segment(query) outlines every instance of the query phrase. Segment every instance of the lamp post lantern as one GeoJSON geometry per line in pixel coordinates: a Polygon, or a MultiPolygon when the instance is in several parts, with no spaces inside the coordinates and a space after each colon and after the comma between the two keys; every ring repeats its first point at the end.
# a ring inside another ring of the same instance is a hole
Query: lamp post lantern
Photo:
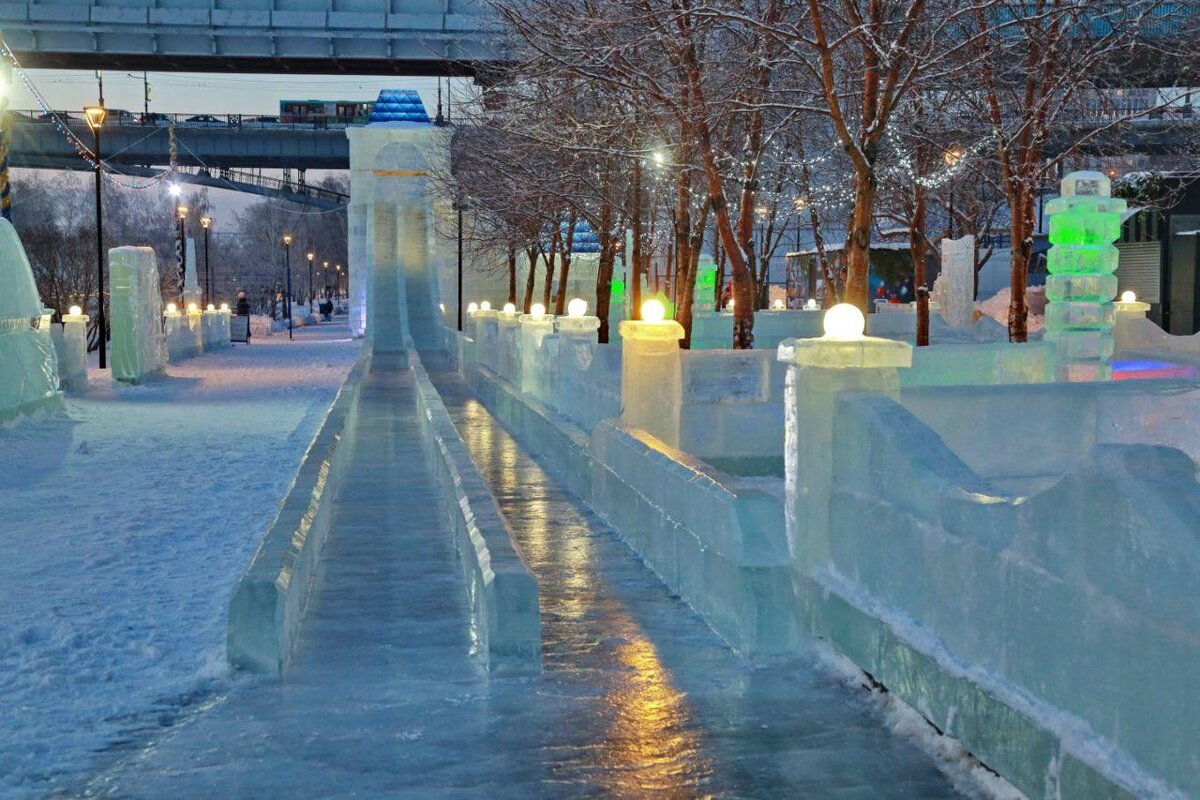
{"type": "Polygon", "coordinates": [[[291,303],[292,285],[292,279],[290,267],[290,246],[293,240],[292,235],[288,234],[283,237],[283,241],[285,248],[285,258],[286,280],[285,312],[288,322],[289,340],[293,340],[293,327],[291,303]]]}
{"type": "Polygon", "coordinates": [[[200,222],[204,232],[204,255],[205,277],[205,288],[202,306],[212,302],[212,290],[211,273],[209,259],[209,230],[212,223],[212,217],[201,217],[200,222]]]}
{"type": "Polygon", "coordinates": [[[106,369],[106,317],[104,309],[104,295],[105,289],[102,226],[102,168],[100,151],[101,145],[101,129],[108,113],[103,105],[85,107],[84,112],[87,123],[93,134],[94,146],[94,163],[97,272],[98,278],[97,301],[98,308],[97,323],[98,329],[98,361],[100,369],[106,369]]]}
{"type": "Polygon", "coordinates": [[[330,293],[329,280],[329,261],[323,261],[323,283],[324,293],[327,299],[330,293]]]}
{"type": "Polygon", "coordinates": [[[335,286],[335,295],[340,298],[341,297],[342,271],[342,265],[338,264],[336,265],[335,286]]]}

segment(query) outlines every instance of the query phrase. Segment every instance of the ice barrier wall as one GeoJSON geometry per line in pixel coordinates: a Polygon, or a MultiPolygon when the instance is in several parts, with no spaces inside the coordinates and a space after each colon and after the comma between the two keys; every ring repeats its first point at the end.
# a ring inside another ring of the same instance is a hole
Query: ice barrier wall
{"type": "Polygon", "coordinates": [[[418,415],[430,465],[462,565],[468,593],[479,655],[491,671],[538,671],[541,661],[539,594],[536,579],[514,547],[511,533],[487,484],[479,474],[440,397],[415,353],[410,355],[409,368],[414,378],[418,415]]]}
{"type": "MultiPolygon", "coordinates": [[[[1033,796],[1050,790],[1064,797],[1170,796],[1195,767],[1194,736],[1177,729],[1172,754],[1143,763],[1155,740],[1147,727],[1141,747],[1104,736],[1105,725],[1077,712],[1065,695],[1038,695],[1043,684],[1076,685],[1075,695],[1090,698],[1090,713],[1108,716],[1108,731],[1124,711],[1108,703],[1137,683],[1138,664],[1129,661],[1093,668],[1108,655],[1068,639],[1047,643],[1029,616],[1005,618],[1001,651],[954,653],[938,641],[941,616],[910,624],[914,610],[882,601],[856,581],[866,571],[905,576],[896,559],[915,559],[924,551],[894,552],[887,513],[855,529],[879,540],[856,548],[864,563],[841,562],[850,579],[836,567],[849,545],[839,540],[783,593],[763,589],[780,575],[795,575],[779,520],[783,512],[782,482],[745,481],[673,448],[645,430],[587,417],[557,386],[574,385],[589,394],[591,379],[611,383],[619,365],[593,377],[576,367],[617,346],[582,344],[564,361],[561,340],[544,338],[535,396],[496,372],[498,329],[485,319],[476,341],[463,337],[456,344],[464,370],[483,400],[542,460],[565,477],[573,491],[610,519],[653,569],[736,647],[751,654],[788,647],[794,619],[837,645],[940,727],[950,731],[1033,796]],[[993,663],[1005,663],[1010,650],[1027,658],[1023,683],[991,681],[993,663]],[[738,514],[738,501],[759,492],[763,514],[738,514]],[[1105,691],[1087,692],[1092,676],[1105,681],[1105,691]],[[737,549],[737,541],[767,545],[737,549]],[[699,582],[687,570],[701,571],[699,582]]],[[[912,367],[898,370],[886,397],[928,428],[920,435],[974,468],[990,490],[968,500],[979,506],[974,537],[991,538],[1013,523],[1007,512],[1039,508],[1047,530],[1045,546],[1060,553],[1062,562],[1096,560],[1087,530],[1096,514],[1073,516],[1061,497],[1023,500],[1073,479],[1077,487],[1111,472],[1133,476],[1136,472],[1104,450],[1114,443],[1173,443],[1194,457],[1200,454],[1191,396],[1107,386],[1092,404],[1074,395],[1059,402],[1073,414],[1049,414],[1048,391],[1101,391],[1093,387],[1047,386],[1058,370],[1051,345],[982,344],[970,335],[958,344],[914,351],[912,367]],[[1013,446],[1013,431],[1039,446],[1033,454],[1013,446]]],[[[857,478],[855,495],[889,497],[877,487],[912,481],[908,495],[936,506],[943,504],[917,467],[880,457],[882,443],[868,456],[869,472],[857,478]]],[[[1096,642],[1121,633],[1097,614],[1081,619],[1077,612],[1096,589],[1090,577],[1070,591],[1042,591],[1041,615],[1073,615],[1096,642]]],[[[1178,639],[1196,641],[1195,628],[1173,632],[1124,651],[1154,655],[1161,648],[1178,689],[1181,664],[1198,660],[1178,639]]],[[[863,449],[834,419],[842,400],[827,406],[829,488],[819,500],[830,510],[847,503],[834,472],[833,446],[863,449]]],[[[1136,463],[1166,485],[1180,479],[1189,491],[1187,460],[1152,451],[1136,463]]],[[[995,547],[980,579],[993,601],[1020,552],[995,547]]],[[[1196,535],[1179,533],[1173,557],[1160,560],[1138,579],[1149,582],[1173,560],[1196,564],[1196,535]]],[[[972,579],[952,570],[954,543],[943,531],[946,563],[920,562],[965,593],[972,579]]],[[[1175,584],[1182,596],[1195,596],[1195,567],[1175,584]]],[[[962,616],[960,632],[997,621],[962,616]]],[[[1168,516],[1176,521],[1194,519],[1194,512],[1180,505],[1168,516]]],[[[1048,575],[1051,588],[1063,582],[1056,573],[1030,570],[1023,577],[1048,575]]],[[[801,435],[811,435],[819,420],[797,420],[801,435]]],[[[1101,493],[1120,496],[1120,481],[1110,478],[1101,493]]],[[[847,512],[838,509],[826,526],[844,525],[847,512]]],[[[1105,520],[1109,537],[1122,535],[1115,518],[1105,520]]],[[[609,402],[603,412],[616,417],[616,403],[609,402]]],[[[888,441],[886,427],[871,434],[888,441]]],[[[957,488],[960,507],[968,489],[957,488]]]]}
{"type": "Polygon", "coordinates": [[[58,368],[55,350],[37,291],[31,267],[18,235],[9,220],[0,219],[0,423],[45,409],[61,407],[62,398],[58,391],[58,368]]]}
{"type": "Polygon", "coordinates": [[[365,376],[370,369],[371,357],[367,352],[355,365],[331,406],[322,425],[305,454],[275,520],[264,537],[246,573],[241,577],[230,603],[227,631],[227,659],[234,668],[282,676],[294,645],[311,590],[317,564],[329,532],[333,502],[341,484],[358,415],[358,399],[365,376]]]}

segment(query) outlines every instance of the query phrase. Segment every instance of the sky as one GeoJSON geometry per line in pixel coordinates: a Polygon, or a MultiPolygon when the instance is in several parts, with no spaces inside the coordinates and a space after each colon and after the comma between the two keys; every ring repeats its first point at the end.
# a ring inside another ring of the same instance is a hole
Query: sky
{"type": "MultiPolygon", "coordinates": [[[[412,88],[419,92],[432,117],[436,104],[436,78],[218,73],[189,73],[149,72],[148,77],[151,90],[150,110],[164,113],[213,114],[278,114],[279,100],[323,99],[374,100],[381,89],[412,88]]],[[[98,84],[95,71],[30,69],[26,73],[53,109],[76,111],[98,100],[98,84]]],[[[143,109],[143,80],[141,72],[103,71],[105,105],[111,109],[123,109],[138,113],[143,109]]],[[[16,110],[37,109],[39,104],[15,75],[10,107],[16,110]]]]}

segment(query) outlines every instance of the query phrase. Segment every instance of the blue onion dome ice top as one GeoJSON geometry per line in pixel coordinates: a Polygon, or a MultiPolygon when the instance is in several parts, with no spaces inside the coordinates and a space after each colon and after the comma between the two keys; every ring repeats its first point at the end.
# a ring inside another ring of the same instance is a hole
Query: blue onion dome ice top
{"type": "Polygon", "coordinates": [[[423,123],[428,124],[430,120],[417,91],[408,89],[401,90],[382,90],[379,95],[374,105],[369,119],[369,123],[400,122],[423,123]]]}

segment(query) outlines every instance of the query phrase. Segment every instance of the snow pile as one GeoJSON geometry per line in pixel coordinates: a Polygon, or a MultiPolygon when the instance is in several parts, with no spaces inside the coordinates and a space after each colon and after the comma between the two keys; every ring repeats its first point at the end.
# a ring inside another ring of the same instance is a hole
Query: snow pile
{"type": "Polygon", "coordinates": [[[166,376],[136,387],[114,382],[108,372],[91,371],[87,394],[67,402],[67,414],[42,418],[20,428],[0,430],[0,505],[7,521],[0,539],[0,705],[5,711],[0,733],[0,797],[74,795],[83,776],[137,743],[143,731],[160,729],[201,701],[223,680],[226,607],[233,587],[273,517],[294,470],[360,349],[347,339],[319,341],[311,334],[293,344],[277,338],[168,366],[166,376]]]}
{"type": "MultiPolygon", "coordinates": [[[[976,308],[984,314],[1007,328],[1008,321],[1008,311],[1011,298],[1011,289],[1007,287],[1002,289],[989,299],[976,302],[976,308]]],[[[1027,302],[1028,306],[1027,329],[1029,333],[1042,331],[1044,326],[1045,295],[1043,287],[1029,287],[1027,291],[1027,302]]]]}

